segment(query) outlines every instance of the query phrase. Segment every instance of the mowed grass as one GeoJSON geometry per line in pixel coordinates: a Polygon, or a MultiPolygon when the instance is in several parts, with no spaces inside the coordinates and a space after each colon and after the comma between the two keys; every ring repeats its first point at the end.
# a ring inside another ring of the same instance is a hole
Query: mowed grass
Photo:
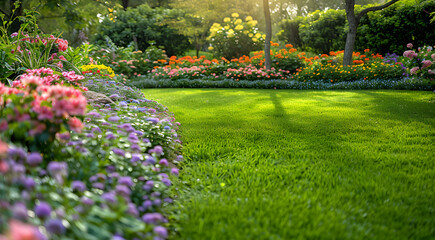
{"type": "Polygon", "coordinates": [[[434,156],[435,124],[435,94],[431,92],[389,91],[315,91],[208,89],[144,89],[145,96],[163,103],[174,113],[177,120],[182,123],[180,131],[184,145],[184,162],[177,186],[177,197],[174,209],[168,209],[178,214],[172,219],[178,222],[177,234],[172,239],[313,239],[435,239],[435,160],[434,156]]]}

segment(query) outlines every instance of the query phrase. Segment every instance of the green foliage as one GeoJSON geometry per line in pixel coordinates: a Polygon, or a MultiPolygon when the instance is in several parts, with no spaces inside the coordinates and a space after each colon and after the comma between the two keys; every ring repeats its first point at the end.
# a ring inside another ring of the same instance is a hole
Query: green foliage
{"type": "Polygon", "coordinates": [[[412,79],[390,80],[379,79],[371,80],[359,80],[348,82],[344,81],[344,82],[333,83],[326,81],[310,81],[304,82],[293,80],[259,80],[253,81],[245,80],[235,81],[231,79],[221,80],[211,80],[197,79],[193,80],[189,79],[179,79],[175,81],[168,79],[159,80],[147,79],[139,79],[139,78],[134,81],[127,83],[133,86],[144,89],[145,88],[242,88],[265,89],[293,89],[304,90],[313,89],[322,90],[343,89],[352,90],[385,89],[408,90],[435,91],[435,85],[433,81],[421,79],[412,79]]]}
{"type": "Polygon", "coordinates": [[[215,56],[225,57],[227,59],[238,58],[242,56],[248,56],[251,51],[260,50],[264,44],[265,35],[256,28],[257,21],[253,20],[251,16],[246,17],[245,21],[242,20],[237,13],[233,13],[231,18],[228,17],[224,18],[222,25],[218,23],[214,23],[210,30],[210,35],[208,38],[211,44],[209,48],[215,56]]]}
{"type": "Polygon", "coordinates": [[[430,13],[435,12],[435,1],[429,0],[421,0],[417,5],[415,0],[400,1],[382,11],[370,12],[367,16],[362,19],[358,29],[356,47],[357,51],[365,48],[369,48],[376,52],[383,53],[400,53],[404,51],[407,43],[412,43],[417,47],[421,47],[427,44],[431,46],[435,46],[435,22],[431,22],[431,18],[430,13]]]}
{"type": "Polygon", "coordinates": [[[154,41],[159,46],[163,46],[169,56],[180,54],[182,54],[190,45],[188,38],[180,34],[174,29],[165,24],[165,21],[169,18],[175,17],[173,14],[173,10],[158,8],[153,9],[145,4],[133,9],[128,9],[125,11],[118,11],[113,21],[106,17],[101,24],[95,38],[98,44],[102,45],[106,45],[106,36],[109,36],[110,38],[117,46],[126,47],[133,43],[134,49],[144,51],[152,44],[149,42],[154,41]]]}
{"type": "Polygon", "coordinates": [[[279,24],[279,28],[281,29],[277,34],[278,41],[279,40],[283,42],[288,43],[289,43],[298,48],[302,49],[302,41],[300,37],[300,30],[299,30],[301,23],[304,19],[303,17],[297,17],[294,19],[286,19],[282,20],[279,24]]]}
{"type": "Polygon", "coordinates": [[[323,53],[329,53],[329,52],[343,49],[346,40],[346,36],[344,26],[346,22],[345,10],[338,10],[330,9],[326,11],[318,10],[310,14],[302,21],[299,29],[300,37],[306,49],[316,52],[323,53]]]}

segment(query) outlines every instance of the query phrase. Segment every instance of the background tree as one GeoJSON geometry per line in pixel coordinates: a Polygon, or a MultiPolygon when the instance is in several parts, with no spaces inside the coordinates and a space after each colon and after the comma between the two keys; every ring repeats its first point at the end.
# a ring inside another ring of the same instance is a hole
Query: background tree
{"type": "Polygon", "coordinates": [[[390,6],[400,0],[392,0],[382,5],[373,7],[366,8],[361,11],[356,15],[354,10],[355,6],[355,0],[345,0],[346,5],[345,7],[346,15],[349,27],[346,40],[343,59],[343,64],[344,66],[352,64],[352,56],[355,44],[356,38],[357,28],[361,18],[369,12],[374,11],[380,10],[390,6]]]}
{"type": "Polygon", "coordinates": [[[271,43],[272,27],[270,12],[269,5],[269,1],[267,0],[263,0],[263,5],[265,17],[266,27],[266,31],[265,46],[264,50],[265,56],[265,66],[267,70],[270,70],[271,68],[271,60],[270,47],[271,43]]]}

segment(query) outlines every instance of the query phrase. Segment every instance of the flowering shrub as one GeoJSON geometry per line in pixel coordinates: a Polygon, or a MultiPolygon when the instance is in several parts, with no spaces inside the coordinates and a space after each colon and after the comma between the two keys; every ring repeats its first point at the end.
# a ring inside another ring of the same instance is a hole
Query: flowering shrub
{"type": "Polygon", "coordinates": [[[0,94],[1,110],[0,112],[2,136],[7,139],[12,139],[15,143],[19,143],[27,147],[32,150],[45,151],[50,151],[50,147],[56,134],[67,130],[80,131],[83,126],[77,116],[82,116],[85,112],[87,101],[80,91],[70,87],[66,87],[58,85],[54,86],[47,86],[46,84],[49,80],[29,74],[24,76],[13,84],[18,88],[10,88],[0,83],[0,94]]]}
{"type": "Polygon", "coordinates": [[[252,19],[250,16],[246,17],[244,22],[237,13],[233,13],[231,17],[225,17],[222,24],[214,23],[210,29],[210,35],[208,38],[211,44],[209,48],[216,56],[220,56],[229,59],[242,56],[243,55],[248,55],[252,51],[261,49],[264,44],[265,35],[260,32],[255,26],[257,25],[257,21],[252,19]]]}
{"type": "Polygon", "coordinates": [[[405,51],[403,54],[406,60],[403,63],[406,68],[407,72],[412,76],[417,76],[429,79],[435,79],[435,51],[432,46],[426,47],[418,48],[417,52],[411,48],[413,48],[413,43],[408,43],[407,46],[410,50],[405,51]]]}
{"type": "Polygon", "coordinates": [[[265,67],[261,68],[257,68],[251,65],[248,65],[247,67],[236,69],[228,68],[225,72],[224,70],[223,75],[227,78],[233,79],[237,81],[242,80],[249,80],[272,79],[288,79],[289,77],[289,71],[282,70],[280,69],[278,70],[274,68],[271,68],[271,70],[266,70],[265,67]]]}
{"type": "Polygon", "coordinates": [[[399,79],[402,75],[403,71],[401,65],[397,64],[390,65],[383,62],[376,62],[369,64],[363,64],[348,66],[336,65],[332,63],[328,63],[324,64],[320,62],[314,62],[313,64],[306,67],[298,70],[298,73],[295,74],[295,78],[301,81],[313,81],[320,80],[334,82],[348,81],[352,81],[361,79],[365,80],[380,79],[399,79]]]}
{"type": "Polygon", "coordinates": [[[175,176],[179,174],[178,169],[169,166],[169,161],[182,161],[182,156],[177,156],[179,144],[176,133],[177,126],[171,116],[150,107],[148,100],[137,103],[120,102],[118,106],[102,108],[98,105],[93,105],[84,122],[84,127],[81,133],[59,134],[57,138],[63,149],[55,154],[41,154],[37,152],[27,152],[26,148],[9,147],[0,141],[0,170],[2,174],[0,178],[0,223],[0,233],[8,230],[13,234],[17,234],[16,224],[27,226],[30,239],[100,239],[165,239],[169,233],[163,225],[168,221],[162,214],[162,207],[172,202],[169,197],[170,175],[175,176]],[[29,210],[33,210],[34,215],[30,214],[29,210]],[[55,161],[62,158],[62,162],[55,161]]]}
{"type": "Polygon", "coordinates": [[[88,65],[84,65],[80,66],[80,70],[81,70],[83,74],[91,76],[96,75],[102,76],[106,76],[112,78],[116,75],[115,74],[113,70],[109,67],[102,64],[98,65],[94,64],[90,64],[88,65]]]}

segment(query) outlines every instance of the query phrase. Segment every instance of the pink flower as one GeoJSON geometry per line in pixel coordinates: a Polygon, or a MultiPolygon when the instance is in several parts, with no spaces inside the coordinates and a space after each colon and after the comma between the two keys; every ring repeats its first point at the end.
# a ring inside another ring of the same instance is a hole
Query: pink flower
{"type": "Polygon", "coordinates": [[[68,124],[71,129],[72,130],[77,132],[81,132],[81,129],[82,131],[84,125],[82,123],[78,118],[74,117],[72,118],[70,118],[69,122],[68,120],[68,124]]]}
{"type": "Polygon", "coordinates": [[[57,43],[59,47],[59,51],[66,51],[68,47],[68,41],[63,39],[57,39],[56,43],[57,43]]]}
{"type": "Polygon", "coordinates": [[[40,78],[36,76],[24,75],[20,78],[22,84],[25,86],[35,85],[38,86],[42,84],[42,82],[40,78]]]}
{"type": "Polygon", "coordinates": [[[422,66],[423,64],[422,69],[429,67],[431,64],[432,66],[432,61],[428,60],[424,60],[423,62],[422,60],[422,66]]]}
{"type": "Polygon", "coordinates": [[[39,239],[38,232],[37,228],[31,225],[20,222],[15,220],[11,220],[9,224],[10,226],[10,239],[15,240],[37,240],[39,239]]]}
{"type": "Polygon", "coordinates": [[[413,44],[412,43],[408,43],[406,46],[410,49],[414,48],[413,47],[413,44]]]}
{"type": "Polygon", "coordinates": [[[431,57],[434,61],[435,60],[435,53],[431,55],[431,57]]]}
{"type": "Polygon", "coordinates": [[[60,58],[58,59],[65,61],[67,61],[67,59],[62,55],[58,57],[60,58]]]}
{"type": "Polygon", "coordinates": [[[419,69],[419,67],[415,67],[410,70],[410,71],[412,75],[416,73],[419,69]]]}
{"type": "Polygon", "coordinates": [[[429,74],[435,74],[435,71],[434,71],[430,69],[428,71],[429,74]]]}

